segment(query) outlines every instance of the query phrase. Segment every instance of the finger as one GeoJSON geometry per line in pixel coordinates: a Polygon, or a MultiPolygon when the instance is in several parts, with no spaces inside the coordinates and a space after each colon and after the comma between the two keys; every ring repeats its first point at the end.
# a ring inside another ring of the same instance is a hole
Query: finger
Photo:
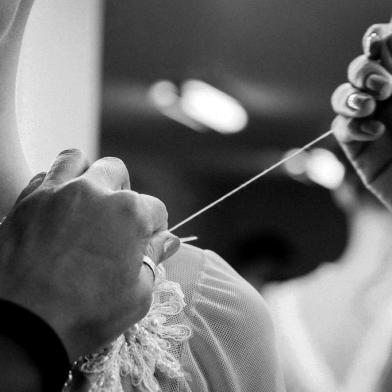
{"type": "Polygon", "coordinates": [[[391,37],[392,30],[391,23],[386,24],[377,24],[370,27],[366,32],[362,40],[362,44],[365,55],[369,58],[375,60],[380,60],[382,64],[387,70],[388,72],[392,72],[392,35],[391,37]]]}
{"type": "Polygon", "coordinates": [[[377,139],[382,136],[385,131],[385,127],[383,123],[372,119],[359,119],[347,118],[343,116],[337,116],[332,124],[332,128],[334,132],[335,136],[340,143],[347,144],[357,142],[364,142],[373,141],[377,139]]]}
{"type": "Polygon", "coordinates": [[[368,187],[372,187],[378,181],[383,181],[386,175],[391,175],[392,165],[392,142],[384,139],[392,137],[388,133],[379,131],[379,134],[371,140],[363,141],[358,139],[356,135],[360,133],[359,127],[361,127],[363,122],[368,120],[349,119],[338,115],[333,124],[333,128],[335,136],[340,143],[343,149],[361,177],[363,181],[368,187]],[[350,137],[346,136],[350,133],[350,137]]]}
{"type": "Polygon", "coordinates": [[[46,174],[46,172],[40,172],[32,178],[27,186],[23,189],[21,193],[17,199],[15,204],[19,203],[21,200],[25,198],[33,192],[41,185],[45,178],[46,174]]]}
{"type": "Polygon", "coordinates": [[[117,158],[111,157],[105,157],[100,159],[93,163],[83,175],[87,179],[91,181],[96,184],[114,191],[119,190],[130,190],[130,180],[128,171],[123,161],[117,158]]]}
{"type": "Polygon", "coordinates": [[[338,114],[348,117],[359,118],[367,117],[374,113],[376,106],[376,102],[374,98],[370,95],[364,92],[362,92],[353,87],[350,83],[346,83],[339,86],[334,92],[331,99],[331,103],[334,111],[338,114]]]}
{"type": "Polygon", "coordinates": [[[64,183],[73,179],[81,175],[88,167],[88,161],[86,157],[80,150],[74,149],[69,149],[61,152],[56,158],[51,167],[47,173],[43,183],[48,184],[58,185],[64,183]]]}
{"type": "MultiPolygon", "coordinates": [[[[159,263],[173,255],[180,247],[180,239],[168,231],[160,231],[153,236],[146,248],[144,254],[147,258],[147,260],[144,256],[141,268],[140,268],[138,284],[139,284],[138,291],[142,298],[150,300],[148,301],[142,301],[142,303],[150,305],[151,299],[151,294],[156,277],[158,272],[157,267],[159,263]]],[[[145,306],[143,311],[139,317],[143,317],[148,311],[149,306],[145,306]]]]}
{"type": "Polygon", "coordinates": [[[363,54],[352,61],[348,68],[348,79],[352,85],[358,89],[365,90],[371,93],[378,100],[384,100],[390,97],[392,93],[392,76],[382,65],[375,61],[370,60],[363,54]]]}
{"type": "Polygon", "coordinates": [[[145,216],[148,221],[147,223],[151,233],[154,234],[158,232],[163,230],[167,230],[168,226],[168,215],[166,207],[164,203],[157,198],[152,196],[143,194],[139,194],[139,206],[140,210],[145,216]]]}
{"type": "Polygon", "coordinates": [[[380,57],[381,43],[382,38],[387,34],[388,24],[374,24],[368,28],[364,35],[362,39],[362,46],[364,54],[369,58],[373,59],[377,59],[380,57]]]}
{"type": "Polygon", "coordinates": [[[176,253],[180,246],[180,239],[176,236],[169,232],[170,231],[165,230],[157,233],[152,237],[147,247],[145,252],[146,256],[150,257],[153,262],[157,265],[161,262],[167,259],[176,253]]]}

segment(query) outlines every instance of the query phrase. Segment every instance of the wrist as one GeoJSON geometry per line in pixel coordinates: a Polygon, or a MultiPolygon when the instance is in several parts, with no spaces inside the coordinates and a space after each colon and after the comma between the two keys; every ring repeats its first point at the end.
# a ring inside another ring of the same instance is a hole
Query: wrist
{"type": "Polygon", "coordinates": [[[16,355],[17,361],[17,368],[11,371],[23,370],[27,366],[31,377],[38,386],[40,382],[42,386],[40,390],[47,392],[60,392],[68,376],[70,365],[68,357],[63,344],[53,330],[40,318],[26,309],[8,301],[0,300],[0,310],[3,317],[0,326],[0,342],[3,346],[8,347],[9,352],[2,352],[3,360],[11,362],[12,356],[16,355]]]}

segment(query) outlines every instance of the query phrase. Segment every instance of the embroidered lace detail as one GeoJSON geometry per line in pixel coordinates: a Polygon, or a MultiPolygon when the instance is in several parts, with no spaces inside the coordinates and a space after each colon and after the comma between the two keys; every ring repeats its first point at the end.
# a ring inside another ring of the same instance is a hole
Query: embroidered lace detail
{"type": "Polygon", "coordinates": [[[170,378],[176,378],[185,377],[179,361],[168,351],[175,345],[185,341],[190,337],[191,331],[189,327],[181,324],[169,325],[168,318],[179,314],[185,306],[184,295],[178,283],[166,280],[163,266],[158,266],[151,307],[147,315],[120,337],[108,348],[86,357],[80,366],[80,370],[87,374],[92,385],[90,392],[125,392],[121,383],[122,378],[128,378],[136,391],[145,392],[160,392],[161,389],[154,375],[155,371],[170,378]]]}

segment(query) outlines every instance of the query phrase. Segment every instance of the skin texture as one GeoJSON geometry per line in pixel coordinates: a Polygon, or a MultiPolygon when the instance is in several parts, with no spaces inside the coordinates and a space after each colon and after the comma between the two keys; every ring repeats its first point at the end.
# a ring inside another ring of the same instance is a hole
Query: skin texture
{"type": "Polygon", "coordinates": [[[148,253],[157,263],[169,255],[164,249],[165,242],[174,238],[167,230],[167,212],[162,202],[150,196],[139,194],[130,190],[128,173],[123,163],[116,158],[104,158],[88,167],[84,155],[76,150],[69,150],[60,154],[47,174],[37,175],[0,228],[0,297],[23,306],[38,315],[54,329],[63,341],[71,360],[76,360],[80,355],[94,351],[111,341],[146,314],[150,306],[153,278],[150,269],[142,263],[143,254],[148,253]],[[149,245],[156,250],[149,252],[149,245]]]}

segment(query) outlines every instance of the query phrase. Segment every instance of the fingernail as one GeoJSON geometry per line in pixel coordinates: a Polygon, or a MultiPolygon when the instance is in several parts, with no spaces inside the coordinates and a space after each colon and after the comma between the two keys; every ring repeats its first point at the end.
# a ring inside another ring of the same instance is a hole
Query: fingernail
{"type": "Polygon", "coordinates": [[[390,81],[386,78],[384,76],[373,74],[371,74],[366,78],[365,83],[365,87],[372,91],[373,91],[379,94],[379,95],[383,95],[385,92],[385,90],[390,88],[390,81]]]}
{"type": "Polygon", "coordinates": [[[380,136],[385,130],[385,125],[382,123],[378,121],[373,121],[362,124],[360,128],[363,133],[370,136],[377,137],[375,136],[380,136]]]}
{"type": "Polygon", "coordinates": [[[371,100],[371,97],[367,95],[357,93],[353,93],[348,96],[347,101],[347,106],[351,109],[356,111],[362,109],[366,104],[368,102],[371,100]]]}
{"type": "Polygon", "coordinates": [[[164,257],[165,259],[171,256],[177,251],[180,246],[180,240],[178,237],[174,236],[170,238],[164,243],[164,257]]]}
{"type": "Polygon", "coordinates": [[[378,34],[374,32],[370,34],[369,34],[366,39],[364,51],[366,56],[370,59],[374,59],[379,57],[381,46],[380,38],[379,34],[378,34]]]}

